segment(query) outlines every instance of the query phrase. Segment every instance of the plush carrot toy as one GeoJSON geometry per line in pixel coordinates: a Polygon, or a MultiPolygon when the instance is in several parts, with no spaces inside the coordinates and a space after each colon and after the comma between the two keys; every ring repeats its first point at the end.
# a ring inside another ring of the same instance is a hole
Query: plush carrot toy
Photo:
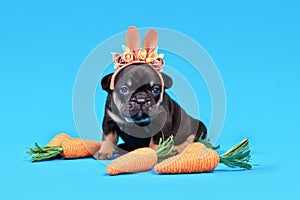
{"type": "Polygon", "coordinates": [[[164,160],[156,165],[154,169],[157,173],[168,174],[193,173],[196,173],[212,171],[217,167],[218,163],[222,163],[230,167],[239,167],[247,169],[251,169],[253,167],[249,164],[250,156],[250,152],[248,144],[248,139],[244,139],[243,141],[223,154],[219,156],[216,151],[211,148],[207,148],[203,143],[197,142],[191,144],[181,153],[177,155],[164,160]]]}
{"type": "Polygon", "coordinates": [[[101,142],[98,142],[90,140],[78,138],[73,138],[67,135],[67,134],[62,133],[57,135],[44,147],[40,147],[36,142],[35,144],[36,148],[30,148],[28,152],[30,154],[33,156],[31,160],[31,162],[41,161],[46,160],[60,156],[68,159],[75,158],[89,157],[99,149],[101,145],[101,142]]]}
{"type": "Polygon", "coordinates": [[[125,154],[119,157],[112,161],[106,169],[106,172],[110,175],[116,175],[118,174],[129,173],[147,171],[151,169],[156,163],[158,159],[156,152],[152,149],[148,147],[143,147],[145,148],[140,148],[125,154]]]}
{"type": "Polygon", "coordinates": [[[125,154],[117,158],[110,163],[106,169],[106,171],[109,175],[113,175],[138,172],[147,171],[154,167],[157,162],[166,158],[172,156],[176,154],[176,149],[175,151],[173,138],[172,136],[170,137],[164,141],[160,139],[157,151],[156,151],[151,148],[146,147],[137,149],[128,153],[125,154]]]}

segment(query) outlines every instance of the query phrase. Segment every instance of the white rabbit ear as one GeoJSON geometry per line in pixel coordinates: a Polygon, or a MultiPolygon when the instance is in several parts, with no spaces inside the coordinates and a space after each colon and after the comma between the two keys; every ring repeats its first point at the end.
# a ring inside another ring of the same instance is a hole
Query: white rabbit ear
{"type": "Polygon", "coordinates": [[[126,36],[126,43],[128,47],[132,52],[136,53],[140,48],[140,36],[139,32],[137,28],[133,26],[130,26],[127,31],[126,36]]]}
{"type": "Polygon", "coordinates": [[[149,54],[157,47],[158,41],[158,34],[156,30],[152,29],[150,29],[147,33],[144,39],[143,44],[144,48],[147,52],[149,54]]]}

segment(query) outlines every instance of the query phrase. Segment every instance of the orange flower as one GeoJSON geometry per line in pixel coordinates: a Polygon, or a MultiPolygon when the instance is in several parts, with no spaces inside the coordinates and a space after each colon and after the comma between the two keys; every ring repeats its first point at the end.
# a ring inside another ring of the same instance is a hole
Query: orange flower
{"type": "Polygon", "coordinates": [[[156,58],[155,60],[153,60],[151,64],[152,64],[152,65],[157,71],[162,72],[162,69],[164,65],[164,60],[161,58],[160,57],[156,58]]]}
{"type": "Polygon", "coordinates": [[[138,54],[137,53],[138,60],[143,61],[146,59],[147,55],[147,54],[146,50],[142,49],[139,49],[138,54]]]}
{"type": "Polygon", "coordinates": [[[123,56],[123,60],[127,63],[129,63],[133,61],[134,59],[134,55],[131,53],[124,53],[123,56]]]}
{"type": "Polygon", "coordinates": [[[147,56],[146,61],[148,63],[149,63],[156,59],[157,57],[157,55],[155,51],[153,51],[147,56]]]}
{"type": "Polygon", "coordinates": [[[125,64],[125,61],[123,60],[123,56],[117,53],[114,53],[113,56],[113,61],[115,65],[114,66],[115,70],[116,70],[120,67],[125,64]]]}

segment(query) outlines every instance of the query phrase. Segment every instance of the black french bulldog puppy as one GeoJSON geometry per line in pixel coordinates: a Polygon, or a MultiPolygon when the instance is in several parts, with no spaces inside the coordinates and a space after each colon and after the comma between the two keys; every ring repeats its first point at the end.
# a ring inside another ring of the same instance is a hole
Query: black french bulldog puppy
{"type": "MultiPolygon", "coordinates": [[[[154,68],[146,64],[133,64],[120,72],[115,79],[115,88],[113,91],[109,89],[112,73],[103,78],[101,83],[104,90],[108,92],[103,123],[103,141],[100,150],[93,155],[97,159],[110,159],[115,152],[129,151],[143,147],[150,147],[156,150],[160,138],[167,138],[173,135],[174,137],[175,148],[180,152],[189,144],[198,140],[200,136],[204,139],[207,133],[207,129],[202,122],[191,117],[166,93],[162,89],[161,80],[154,68]],[[119,136],[125,142],[116,147],[119,136]]],[[[172,78],[161,72],[165,89],[172,87],[172,78]]]]}

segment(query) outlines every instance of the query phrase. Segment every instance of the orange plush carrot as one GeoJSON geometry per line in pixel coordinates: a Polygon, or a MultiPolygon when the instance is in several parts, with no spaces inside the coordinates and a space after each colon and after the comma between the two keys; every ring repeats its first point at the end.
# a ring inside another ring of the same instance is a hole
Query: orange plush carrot
{"type": "Polygon", "coordinates": [[[123,155],[112,161],[108,167],[106,168],[106,172],[110,175],[114,175],[124,173],[128,173],[146,171],[150,170],[156,163],[158,159],[158,157],[155,151],[156,150],[154,150],[150,148],[146,147],[144,148],[140,148],[123,155]]]}
{"type": "Polygon", "coordinates": [[[200,142],[196,142],[191,144],[181,153],[177,155],[164,160],[156,165],[154,169],[158,173],[170,174],[189,173],[195,173],[212,171],[217,167],[218,163],[222,163],[230,167],[239,167],[249,169],[252,167],[249,163],[250,157],[250,152],[248,144],[248,139],[244,139],[243,141],[220,156],[217,153],[217,152],[210,148],[208,148],[200,142]]]}
{"type": "Polygon", "coordinates": [[[59,133],[61,134],[58,134],[51,140],[50,141],[47,145],[48,146],[60,146],[62,145],[62,141],[66,139],[70,139],[71,137],[68,135],[64,133],[59,133]]]}
{"type": "Polygon", "coordinates": [[[101,145],[101,142],[98,142],[90,140],[78,138],[73,138],[67,135],[62,133],[57,135],[49,142],[47,146],[43,147],[41,147],[36,143],[36,147],[34,148],[30,148],[28,152],[29,154],[33,155],[32,159],[31,160],[32,162],[45,160],[53,158],[59,156],[61,156],[65,158],[76,158],[89,157],[99,149],[101,145]]]}
{"type": "Polygon", "coordinates": [[[151,148],[146,147],[137,149],[128,153],[125,154],[117,158],[110,163],[106,169],[106,172],[110,175],[116,175],[118,174],[129,173],[147,171],[151,169],[157,162],[159,160],[172,156],[176,154],[176,149],[175,151],[173,138],[172,136],[167,139],[164,142],[163,139],[160,139],[157,151],[156,151],[151,148]]]}

